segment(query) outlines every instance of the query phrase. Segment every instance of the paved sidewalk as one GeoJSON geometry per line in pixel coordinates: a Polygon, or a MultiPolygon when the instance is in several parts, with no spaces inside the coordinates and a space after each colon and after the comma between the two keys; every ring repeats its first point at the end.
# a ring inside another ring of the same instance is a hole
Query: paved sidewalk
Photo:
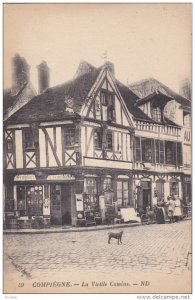
{"type": "MultiPolygon", "coordinates": [[[[142,224],[138,222],[133,222],[131,223],[116,224],[108,225],[102,225],[92,226],[82,227],[62,226],[53,226],[49,228],[35,229],[30,229],[32,228],[26,229],[4,229],[3,232],[5,234],[36,234],[55,233],[75,232],[91,231],[102,230],[113,229],[130,227],[139,226],[142,224]]],[[[186,218],[181,221],[181,222],[188,221],[186,220],[191,220],[191,218],[186,218]]],[[[165,223],[169,223],[169,219],[168,221],[167,219],[165,223]]],[[[149,225],[145,225],[143,226],[147,226],[149,225]]]]}
{"type": "Polygon", "coordinates": [[[91,231],[102,230],[113,229],[129,227],[138,226],[142,224],[138,222],[135,223],[130,223],[106,225],[102,225],[83,227],[61,226],[56,226],[48,228],[38,229],[4,229],[3,233],[6,234],[39,234],[52,233],[76,232],[91,231]]]}

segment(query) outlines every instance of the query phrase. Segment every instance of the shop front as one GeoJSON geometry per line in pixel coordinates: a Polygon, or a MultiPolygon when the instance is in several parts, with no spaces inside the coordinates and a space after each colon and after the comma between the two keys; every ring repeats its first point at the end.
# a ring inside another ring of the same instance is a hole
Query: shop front
{"type": "Polygon", "coordinates": [[[37,179],[34,174],[25,174],[23,175],[17,175],[13,177],[11,184],[5,186],[5,222],[7,227],[22,228],[31,228],[48,227],[51,225],[71,225],[74,219],[75,205],[74,189],[75,181],[75,177],[69,174],[60,174],[44,176],[44,178],[37,179]]]}
{"type": "Polygon", "coordinates": [[[81,175],[75,173],[74,175],[70,174],[43,174],[39,177],[32,174],[15,175],[12,179],[12,183],[6,189],[9,193],[5,202],[7,208],[6,215],[11,217],[6,219],[6,224],[7,228],[40,228],[52,226],[84,226],[119,223],[125,221],[133,220],[135,216],[134,204],[132,194],[132,176],[113,173],[103,174],[100,172],[88,173],[83,171],[81,175]]]}

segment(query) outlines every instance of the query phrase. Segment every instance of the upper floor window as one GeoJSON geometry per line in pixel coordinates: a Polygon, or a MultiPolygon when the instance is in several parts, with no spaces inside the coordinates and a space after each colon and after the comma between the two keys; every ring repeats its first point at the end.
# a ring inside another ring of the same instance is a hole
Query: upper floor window
{"type": "Polygon", "coordinates": [[[189,113],[185,113],[184,111],[183,116],[183,125],[186,126],[190,127],[191,125],[191,121],[190,114],[189,113]]]}
{"type": "Polygon", "coordinates": [[[102,149],[102,132],[100,130],[96,130],[94,133],[94,144],[96,149],[102,149]]]}
{"type": "Polygon", "coordinates": [[[176,144],[176,153],[177,157],[176,155],[177,159],[177,165],[182,165],[183,163],[182,147],[182,143],[178,142],[176,144]]]}
{"type": "Polygon", "coordinates": [[[165,159],[164,146],[164,141],[159,140],[155,140],[155,162],[157,163],[164,164],[165,159]]]}
{"type": "Polygon", "coordinates": [[[168,164],[175,164],[176,162],[176,143],[174,142],[169,141],[165,141],[165,163],[168,164]]]}
{"type": "Polygon", "coordinates": [[[140,137],[135,137],[135,160],[137,161],[141,161],[141,150],[140,137]]]}
{"type": "MultiPolygon", "coordinates": [[[[103,143],[103,132],[100,130],[96,130],[94,133],[94,143],[95,149],[102,149],[103,143]]],[[[104,139],[105,139],[104,143],[106,151],[107,150],[112,150],[113,146],[112,135],[112,133],[108,133],[104,135],[104,139]]]]}
{"type": "Polygon", "coordinates": [[[101,91],[101,104],[105,106],[107,106],[107,95],[106,91],[101,91]]]}
{"type": "Polygon", "coordinates": [[[75,127],[64,127],[64,139],[65,147],[73,147],[75,143],[75,127]]]}
{"type": "Polygon", "coordinates": [[[151,107],[151,115],[153,120],[157,122],[161,122],[162,120],[162,113],[160,108],[158,107],[151,107]]]}
{"type": "Polygon", "coordinates": [[[115,98],[114,93],[111,92],[106,90],[102,90],[101,93],[101,98],[102,112],[102,116],[103,120],[107,121],[107,120],[111,121],[115,121],[115,98]]]}
{"type": "Polygon", "coordinates": [[[152,140],[147,138],[142,138],[141,142],[142,152],[142,161],[145,162],[152,162],[152,140]]]}
{"type": "Polygon", "coordinates": [[[35,148],[35,145],[33,135],[31,128],[25,128],[24,133],[24,142],[25,150],[30,150],[35,148]]]}
{"type": "Polygon", "coordinates": [[[112,150],[112,133],[107,133],[106,138],[106,149],[108,150],[112,150]]]}

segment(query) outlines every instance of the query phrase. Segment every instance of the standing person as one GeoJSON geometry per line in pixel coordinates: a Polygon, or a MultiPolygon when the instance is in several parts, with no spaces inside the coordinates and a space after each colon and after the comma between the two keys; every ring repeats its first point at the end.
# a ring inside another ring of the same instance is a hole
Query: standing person
{"type": "Polygon", "coordinates": [[[175,206],[175,202],[171,196],[167,197],[167,206],[168,204],[167,210],[169,219],[169,223],[174,223],[174,218],[175,206]]]}
{"type": "Polygon", "coordinates": [[[175,204],[175,208],[174,213],[175,222],[178,222],[181,216],[181,200],[180,200],[178,195],[176,196],[175,197],[175,202],[174,200],[175,204]]]}
{"type": "Polygon", "coordinates": [[[156,216],[157,224],[165,224],[165,214],[164,207],[164,203],[161,199],[160,201],[158,201],[157,205],[158,205],[156,216]]]}

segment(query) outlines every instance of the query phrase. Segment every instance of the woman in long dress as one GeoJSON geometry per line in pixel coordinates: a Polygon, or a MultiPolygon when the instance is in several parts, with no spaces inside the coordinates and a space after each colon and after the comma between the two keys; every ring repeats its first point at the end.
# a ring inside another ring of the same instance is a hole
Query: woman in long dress
{"type": "Polygon", "coordinates": [[[181,199],[180,201],[179,196],[176,196],[175,199],[175,205],[174,216],[175,222],[178,222],[182,214],[181,209],[181,199]]]}
{"type": "Polygon", "coordinates": [[[169,219],[169,223],[174,223],[174,216],[175,206],[175,202],[173,198],[172,197],[168,197],[167,206],[168,204],[167,211],[169,219]]]}

